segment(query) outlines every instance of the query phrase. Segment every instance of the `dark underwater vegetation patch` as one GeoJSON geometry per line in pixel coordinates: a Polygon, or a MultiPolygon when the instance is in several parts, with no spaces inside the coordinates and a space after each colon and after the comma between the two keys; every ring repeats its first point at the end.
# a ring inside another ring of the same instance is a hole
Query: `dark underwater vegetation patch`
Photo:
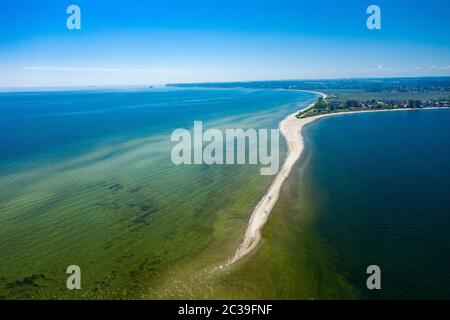
{"type": "Polygon", "coordinates": [[[34,274],[30,276],[22,279],[6,283],[5,287],[8,289],[13,289],[21,287],[38,287],[42,286],[36,282],[40,279],[46,279],[46,276],[42,274],[34,274]]]}

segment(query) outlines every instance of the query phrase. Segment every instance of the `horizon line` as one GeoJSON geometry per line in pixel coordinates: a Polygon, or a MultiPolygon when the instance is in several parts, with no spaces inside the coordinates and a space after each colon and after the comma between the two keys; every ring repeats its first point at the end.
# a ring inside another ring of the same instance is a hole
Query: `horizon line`
{"type": "Polygon", "coordinates": [[[348,80],[373,80],[406,79],[442,78],[450,78],[450,75],[433,76],[407,76],[385,77],[347,77],[325,78],[306,78],[284,79],[249,80],[223,81],[184,82],[166,83],[154,84],[150,83],[146,84],[126,84],[104,85],[101,84],[97,85],[85,85],[63,86],[16,86],[12,87],[4,86],[0,86],[0,92],[16,91],[21,90],[27,90],[52,89],[56,90],[73,89],[84,89],[131,88],[166,87],[180,85],[193,85],[216,84],[226,84],[237,83],[235,84],[274,82],[284,82],[307,81],[325,81],[348,80]]]}

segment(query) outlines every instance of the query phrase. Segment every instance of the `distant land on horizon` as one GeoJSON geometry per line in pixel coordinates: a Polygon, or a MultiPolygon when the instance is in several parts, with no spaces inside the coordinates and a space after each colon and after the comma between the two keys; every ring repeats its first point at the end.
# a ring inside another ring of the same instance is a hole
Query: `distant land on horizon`
{"type": "Polygon", "coordinates": [[[232,88],[255,89],[278,89],[301,90],[322,91],[332,98],[347,100],[353,99],[357,100],[368,99],[397,99],[401,100],[416,99],[433,99],[446,98],[450,97],[450,77],[407,77],[403,78],[363,78],[343,79],[321,80],[286,80],[264,81],[242,82],[224,82],[169,84],[166,86],[185,88],[191,87],[208,88],[232,88]]]}
{"type": "Polygon", "coordinates": [[[261,88],[284,88],[287,86],[295,86],[297,89],[302,87],[306,90],[335,88],[339,86],[342,89],[359,89],[366,88],[368,84],[375,90],[378,85],[378,89],[390,87],[394,85],[409,84],[428,84],[428,86],[444,85],[450,85],[450,75],[448,76],[435,76],[413,77],[373,78],[346,78],[324,79],[300,79],[278,80],[237,81],[229,82],[203,82],[181,83],[170,83],[166,86],[181,87],[190,87],[194,86],[205,87],[234,87],[238,86],[242,87],[261,88]]]}
{"type": "Polygon", "coordinates": [[[29,91],[78,90],[113,89],[151,89],[167,87],[182,87],[223,88],[276,89],[315,90],[330,90],[334,89],[345,90],[365,90],[371,92],[386,90],[410,91],[416,89],[434,91],[441,88],[441,91],[448,91],[450,87],[450,75],[448,76],[401,77],[383,78],[371,77],[355,78],[313,79],[297,79],[263,80],[235,81],[230,82],[226,81],[169,83],[164,84],[116,85],[101,85],[95,86],[91,85],[81,86],[39,86],[9,87],[0,87],[0,92],[17,91],[29,91]]]}

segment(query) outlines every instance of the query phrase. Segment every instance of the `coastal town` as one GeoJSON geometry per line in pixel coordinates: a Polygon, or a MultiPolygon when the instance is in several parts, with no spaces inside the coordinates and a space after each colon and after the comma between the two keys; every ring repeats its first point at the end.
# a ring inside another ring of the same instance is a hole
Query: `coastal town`
{"type": "Polygon", "coordinates": [[[404,100],[386,99],[382,100],[378,99],[366,100],[344,100],[346,101],[339,100],[319,98],[317,102],[309,108],[301,112],[297,116],[297,118],[305,118],[317,115],[340,112],[353,111],[387,110],[392,109],[412,109],[435,108],[446,108],[450,107],[450,97],[446,98],[421,100],[404,100]]]}

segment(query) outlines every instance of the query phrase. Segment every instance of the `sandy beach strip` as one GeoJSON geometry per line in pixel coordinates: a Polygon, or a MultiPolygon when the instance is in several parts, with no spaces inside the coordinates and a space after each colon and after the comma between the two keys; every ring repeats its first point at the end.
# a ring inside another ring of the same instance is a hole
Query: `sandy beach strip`
{"type": "MultiPolygon", "coordinates": [[[[229,260],[228,265],[235,263],[246,256],[254,250],[261,239],[261,232],[269,217],[271,212],[279,197],[282,185],[289,175],[293,166],[300,157],[303,151],[304,147],[303,137],[301,133],[302,128],[307,124],[312,122],[318,118],[314,117],[301,119],[295,117],[301,110],[288,116],[280,123],[279,128],[287,143],[288,149],[286,158],[279,172],[265,194],[254,209],[249,220],[243,241],[233,257],[229,260]]],[[[311,92],[322,96],[326,98],[325,94],[318,92],[311,92]]],[[[303,110],[312,107],[313,103],[303,110]]]]}
{"type": "MultiPolygon", "coordinates": [[[[262,237],[262,230],[268,220],[272,210],[278,199],[283,184],[288,177],[294,164],[295,164],[302,154],[304,149],[304,139],[302,133],[303,128],[307,125],[321,118],[335,116],[350,114],[373,112],[408,111],[415,111],[424,109],[399,109],[381,110],[355,111],[327,114],[319,115],[302,119],[299,119],[295,116],[300,112],[309,108],[314,104],[311,104],[306,108],[286,117],[280,124],[279,128],[287,143],[288,147],[287,155],[282,167],[265,194],[253,210],[242,242],[233,257],[229,259],[227,265],[235,263],[250,254],[256,248],[262,237]]],[[[320,92],[306,91],[320,95],[324,98],[328,96],[320,92]]],[[[423,108],[426,109],[434,109],[432,108],[423,108]]]]}

